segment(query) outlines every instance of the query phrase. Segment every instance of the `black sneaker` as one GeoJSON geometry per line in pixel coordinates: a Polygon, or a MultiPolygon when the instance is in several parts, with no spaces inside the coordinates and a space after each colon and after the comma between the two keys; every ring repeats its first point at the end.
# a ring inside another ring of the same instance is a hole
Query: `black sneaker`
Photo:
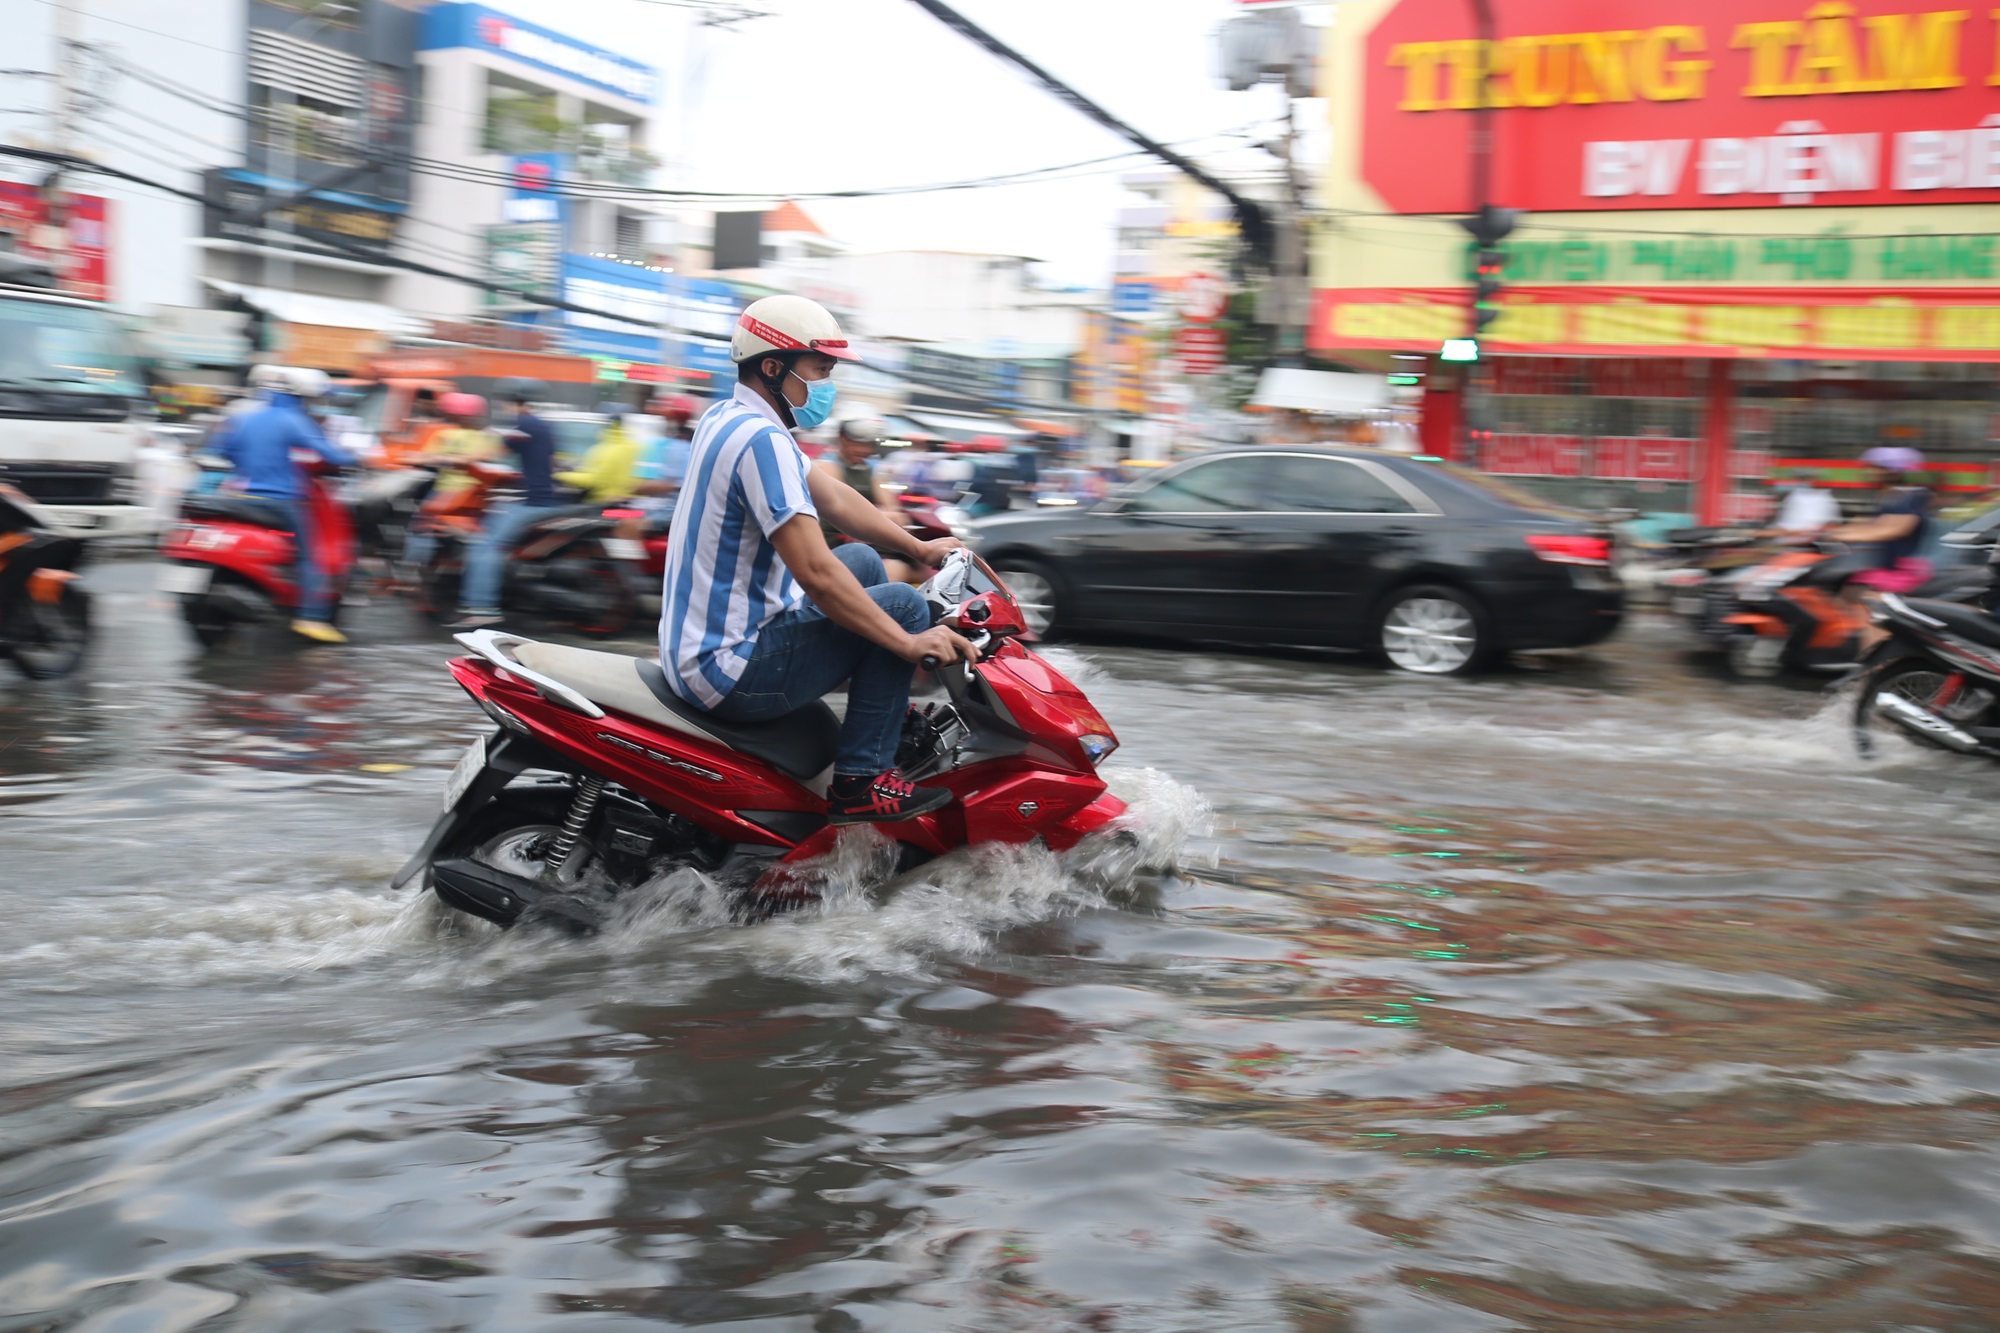
{"type": "Polygon", "coordinates": [[[829,790],[828,822],[833,825],[873,822],[898,822],[937,810],[951,802],[954,793],[944,788],[915,786],[893,768],[875,777],[836,775],[829,790]]]}

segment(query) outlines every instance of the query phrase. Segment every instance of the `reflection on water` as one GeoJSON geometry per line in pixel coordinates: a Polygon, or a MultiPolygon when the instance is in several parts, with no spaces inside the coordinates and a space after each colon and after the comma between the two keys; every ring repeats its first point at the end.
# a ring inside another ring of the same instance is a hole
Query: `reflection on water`
{"type": "Polygon", "coordinates": [[[762,1330],[1633,1330],[1639,1333],[2000,1329],[1999,928],[1992,915],[1995,769],[1908,750],[1867,766],[1850,756],[1837,714],[1812,692],[1722,686],[1680,659],[1671,633],[1645,627],[1594,659],[1468,682],[1422,681],[1310,660],[1096,647],[1057,649],[1125,739],[1116,775],[1160,875],[1018,851],[953,857],[884,895],[838,894],[825,910],[744,930],[707,924],[696,885],[661,885],[617,932],[585,942],[499,934],[382,887],[434,812],[438,780],[478,721],[421,641],[189,669],[135,597],[128,660],[151,660],[136,682],[107,666],[59,691],[0,695],[0,831],[10,893],[0,983],[0,1329],[731,1328],[762,1330]]]}

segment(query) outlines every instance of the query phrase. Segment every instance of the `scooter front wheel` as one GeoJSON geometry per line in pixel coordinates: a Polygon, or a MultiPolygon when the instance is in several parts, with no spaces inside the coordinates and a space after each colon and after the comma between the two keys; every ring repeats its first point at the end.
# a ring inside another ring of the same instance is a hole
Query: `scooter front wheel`
{"type": "Polygon", "coordinates": [[[1782,672],[1785,639],[1757,634],[1735,636],[1731,639],[1727,651],[1728,666],[1732,674],[1742,679],[1771,679],[1782,672]]]}
{"type": "Polygon", "coordinates": [[[1893,660],[1862,677],[1854,721],[1857,750],[1866,758],[1874,754],[1877,733],[1891,734],[1941,749],[1968,752],[1981,748],[1971,729],[1987,719],[1997,701],[1994,693],[1926,657],[1914,656],[1893,660]]]}
{"type": "Polygon", "coordinates": [[[11,650],[17,668],[30,679],[52,679],[67,674],[80,663],[87,650],[90,636],[88,594],[66,582],[53,604],[30,600],[20,609],[19,619],[26,634],[14,643],[11,650]]]}

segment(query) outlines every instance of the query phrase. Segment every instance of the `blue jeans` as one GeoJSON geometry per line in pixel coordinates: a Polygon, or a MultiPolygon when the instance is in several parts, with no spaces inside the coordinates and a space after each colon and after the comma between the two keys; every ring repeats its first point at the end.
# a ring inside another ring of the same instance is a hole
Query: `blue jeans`
{"type": "Polygon", "coordinates": [[[559,506],[533,506],[519,502],[496,507],[487,513],[481,535],[469,546],[460,594],[460,607],[467,612],[490,612],[498,610],[507,553],[519,534],[536,520],[558,511],[559,506]]]}
{"type": "Polygon", "coordinates": [[[258,504],[284,517],[293,536],[296,556],[295,576],[300,596],[297,618],[311,621],[328,622],[332,599],[331,582],[327,571],[315,557],[314,533],[309,505],[304,500],[265,496],[247,496],[258,504]]]}
{"type": "MultiPolygon", "coordinates": [[[[915,668],[909,661],[832,622],[808,600],[767,622],[758,634],[753,653],[737,685],[711,712],[726,721],[764,721],[798,710],[847,680],[848,703],[833,764],[836,774],[873,776],[893,767],[915,668]]],[[[930,627],[930,609],[914,587],[888,581],[880,554],[856,542],[833,552],[888,615],[912,635],[930,627]]]]}

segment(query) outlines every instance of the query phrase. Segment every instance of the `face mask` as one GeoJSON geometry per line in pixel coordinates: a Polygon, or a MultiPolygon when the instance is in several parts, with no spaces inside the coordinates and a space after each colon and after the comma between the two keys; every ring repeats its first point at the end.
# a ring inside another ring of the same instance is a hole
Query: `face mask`
{"type": "Polygon", "coordinates": [[[830,377],[814,381],[807,381],[793,373],[807,387],[808,397],[805,405],[793,407],[793,416],[799,427],[809,429],[824,423],[828,419],[837,394],[837,387],[830,377]]]}

